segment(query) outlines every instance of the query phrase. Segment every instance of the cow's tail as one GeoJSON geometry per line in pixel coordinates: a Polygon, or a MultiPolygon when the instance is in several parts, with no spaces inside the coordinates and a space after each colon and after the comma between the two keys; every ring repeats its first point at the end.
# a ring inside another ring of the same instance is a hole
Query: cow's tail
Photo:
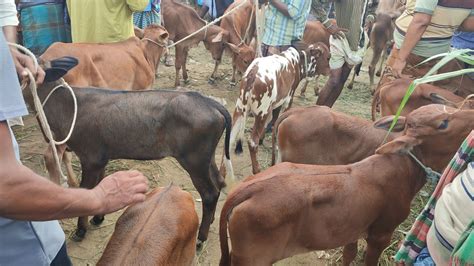
{"type": "Polygon", "coordinates": [[[374,121],[376,120],[377,108],[379,107],[380,103],[380,86],[379,89],[378,87],[374,93],[372,100],[371,107],[371,115],[372,121],[374,121]]]}
{"type": "Polygon", "coordinates": [[[235,154],[241,154],[243,151],[243,140],[245,132],[245,127],[247,115],[249,107],[250,97],[251,93],[250,92],[250,87],[253,86],[254,79],[247,79],[246,77],[245,81],[241,82],[240,94],[238,99],[237,99],[233,117],[233,125],[231,135],[231,147],[235,147],[235,154]]]}
{"type": "Polygon", "coordinates": [[[228,233],[227,235],[228,227],[228,222],[233,209],[243,202],[250,198],[252,191],[249,187],[254,183],[250,181],[240,184],[236,189],[231,192],[227,198],[225,203],[222,209],[220,217],[219,230],[219,234],[221,253],[220,266],[227,266],[231,265],[231,259],[228,241],[228,233]]]}
{"type": "Polygon", "coordinates": [[[223,164],[221,162],[221,167],[220,171],[225,177],[225,174],[228,170],[229,175],[233,180],[235,179],[234,175],[233,168],[230,158],[230,139],[232,127],[232,119],[229,113],[226,108],[222,105],[217,103],[215,106],[218,111],[223,115],[225,122],[225,130],[224,149],[223,164]],[[226,170],[222,170],[222,164],[223,166],[224,164],[226,170]]]}
{"type": "Polygon", "coordinates": [[[279,162],[281,157],[278,144],[278,128],[281,122],[292,114],[291,110],[289,110],[280,115],[276,121],[273,127],[272,134],[272,159],[271,164],[272,166],[279,162]],[[278,161],[276,158],[276,152],[278,155],[278,161]]]}

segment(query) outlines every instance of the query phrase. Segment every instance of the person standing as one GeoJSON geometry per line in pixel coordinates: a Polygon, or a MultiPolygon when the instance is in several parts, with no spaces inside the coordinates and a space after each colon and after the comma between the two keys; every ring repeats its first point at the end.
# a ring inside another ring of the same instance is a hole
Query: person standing
{"type": "Polygon", "coordinates": [[[332,107],[342,91],[344,85],[348,78],[351,71],[354,66],[362,62],[362,58],[367,48],[368,42],[364,28],[369,9],[368,0],[338,0],[334,1],[336,14],[337,25],[330,23],[326,15],[318,18],[332,35],[330,38],[330,49],[331,53],[330,64],[330,75],[328,80],[320,92],[316,104],[332,107]],[[348,32],[342,32],[342,29],[346,29],[348,32]]]}
{"type": "Polygon", "coordinates": [[[142,11],[148,6],[150,0],[67,0],[67,4],[71,21],[72,42],[77,43],[108,43],[122,41],[134,36],[133,12],[142,11]]]}
{"type": "Polygon", "coordinates": [[[134,12],[133,15],[133,21],[135,26],[141,29],[143,29],[152,24],[161,25],[161,15],[160,0],[150,0],[149,3],[146,8],[142,11],[134,12]]]}
{"type": "Polygon", "coordinates": [[[265,21],[264,30],[262,38],[262,55],[267,56],[285,51],[291,46],[292,42],[302,40],[304,31],[310,8],[310,1],[306,0],[270,0],[267,8],[265,12],[265,21]]]}

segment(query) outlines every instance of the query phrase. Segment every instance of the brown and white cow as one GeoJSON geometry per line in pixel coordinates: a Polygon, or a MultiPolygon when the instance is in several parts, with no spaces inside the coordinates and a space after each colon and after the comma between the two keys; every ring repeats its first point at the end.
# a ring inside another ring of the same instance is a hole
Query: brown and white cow
{"type": "MultiPolygon", "coordinates": [[[[374,120],[379,107],[382,116],[395,115],[404,96],[410,84],[413,80],[411,79],[403,78],[387,82],[375,92],[372,102],[372,120],[374,120]]],[[[456,103],[462,102],[465,99],[456,95],[448,90],[429,84],[419,84],[416,88],[402,111],[402,115],[405,115],[418,108],[424,105],[435,103],[436,102],[431,95],[436,94],[451,102],[456,103]]]]}
{"type": "Polygon", "coordinates": [[[71,56],[76,58],[80,61],[76,68],[72,69],[64,78],[71,86],[84,87],[97,87],[126,90],[142,90],[151,88],[155,80],[155,74],[161,55],[166,49],[166,45],[168,38],[168,33],[163,27],[156,25],[152,25],[144,29],[143,38],[133,37],[121,42],[111,43],[54,43],[39,57],[43,60],[47,61],[66,56],[71,56]]]}
{"type": "Polygon", "coordinates": [[[347,165],[326,166],[285,163],[278,164],[254,176],[249,177],[235,188],[228,196],[221,213],[219,230],[222,255],[220,265],[269,265],[279,260],[301,253],[317,250],[323,250],[344,246],[343,257],[343,265],[349,265],[357,255],[357,240],[364,237],[367,242],[365,265],[377,265],[380,255],[390,243],[391,237],[396,227],[409,216],[411,200],[426,182],[424,171],[407,153],[410,151],[426,165],[439,171],[445,167],[465,137],[471,132],[471,140],[474,140],[473,123],[474,111],[457,111],[452,108],[435,105],[423,107],[411,114],[406,120],[407,128],[404,135],[396,138],[378,149],[377,153],[360,162],[347,165]],[[227,231],[229,234],[232,250],[229,254],[227,231]]]}
{"type": "Polygon", "coordinates": [[[196,237],[199,223],[193,197],[187,192],[183,191],[177,186],[171,185],[165,188],[157,188],[148,194],[145,201],[127,208],[117,221],[114,232],[107,245],[102,256],[97,265],[192,265],[196,250],[196,237]]]}
{"type": "MultiPolygon", "coordinates": [[[[183,42],[176,45],[175,48],[175,66],[176,72],[175,85],[177,88],[180,84],[179,73],[182,68],[182,75],[185,83],[189,82],[186,64],[189,49],[194,46],[198,45],[201,41],[205,44],[206,49],[210,51],[212,56],[215,61],[220,61],[223,53],[224,45],[228,39],[229,33],[218,26],[212,25],[206,29],[201,31],[192,37],[183,42]]],[[[170,35],[170,40],[177,42],[207,25],[207,22],[200,18],[194,9],[184,4],[177,2],[174,0],[163,0],[161,3],[163,22],[170,35]]]]}
{"type": "Polygon", "coordinates": [[[245,73],[240,85],[240,93],[238,98],[233,116],[233,124],[231,136],[231,147],[236,144],[235,153],[242,153],[242,139],[244,135],[245,124],[247,116],[250,112],[254,115],[255,119],[251,137],[248,142],[252,163],[253,173],[258,173],[260,170],[257,158],[258,144],[264,133],[265,126],[272,120],[272,111],[277,108],[285,109],[291,106],[292,100],[296,89],[301,80],[322,72],[318,62],[329,59],[329,51],[326,45],[322,43],[318,43],[309,46],[306,50],[300,52],[292,47],[280,54],[255,59],[245,73]]]}
{"type": "MultiPolygon", "coordinates": [[[[387,134],[385,130],[374,127],[372,122],[358,117],[345,114],[324,106],[312,106],[306,107],[292,108],[281,115],[276,122],[273,129],[272,144],[272,165],[276,163],[283,162],[324,165],[331,165],[355,163],[374,154],[376,149],[382,144],[387,134]]],[[[392,140],[395,133],[388,135],[388,140],[392,140]]]]}
{"type": "MultiPolygon", "coordinates": [[[[236,81],[236,71],[244,73],[255,57],[255,49],[251,44],[251,40],[255,33],[256,26],[255,25],[255,7],[253,1],[249,0],[239,0],[231,4],[226,10],[225,14],[242,4],[240,7],[231,14],[225,17],[223,17],[220,23],[220,27],[229,32],[229,42],[225,44],[227,48],[225,50],[230,52],[232,56],[232,67],[233,69],[231,81],[231,85],[234,86],[236,81]],[[243,5],[242,2],[246,2],[243,5]]],[[[209,80],[212,82],[216,79],[217,71],[220,61],[216,61],[214,70],[209,80]]]]}

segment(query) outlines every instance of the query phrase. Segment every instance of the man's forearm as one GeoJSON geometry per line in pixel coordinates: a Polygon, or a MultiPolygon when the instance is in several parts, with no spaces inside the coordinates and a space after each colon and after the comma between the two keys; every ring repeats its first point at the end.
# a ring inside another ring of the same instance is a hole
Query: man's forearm
{"type": "Polygon", "coordinates": [[[7,42],[16,43],[17,41],[17,27],[15,26],[4,26],[3,28],[2,26],[3,33],[7,42]]]}
{"type": "Polygon", "coordinates": [[[414,48],[420,40],[425,31],[428,26],[431,19],[430,15],[420,13],[416,13],[412,21],[409,26],[399,53],[399,59],[405,61],[414,48]]]}
{"type": "Polygon", "coordinates": [[[0,216],[16,219],[39,220],[48,220],[79,216],[92,213],[101,213],[101,204],[93,190],[75,189],[65,189],[38,175],[19,163],[16,159],[14,154],[11,136],[8,126],[5,121],[0,121],[0,216]]]}
{"type": "Polygon", "coordinates": [[[77,189],[66,189],[55,184],[41,176],[37,175],[29,169],[19,164],[15,166],[3,167],[0,171],[0,216],[20,220],[34,220],[41,221],[83,216],[92,213],[100,213],[100,204],[93,190],[77,189]]]}
{"type": "Polygon", "coordinates": [[[288,10],[288,6],[280,1],[278,0],[270,0],[269,3],[273,6],[280,12],[285,16],[290,18],[291,17],[288,10]]]}

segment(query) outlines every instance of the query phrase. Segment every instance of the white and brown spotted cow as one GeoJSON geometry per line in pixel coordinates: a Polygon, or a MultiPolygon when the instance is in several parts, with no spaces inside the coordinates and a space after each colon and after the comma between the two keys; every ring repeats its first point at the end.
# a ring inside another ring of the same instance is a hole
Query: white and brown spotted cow
{"type": "Polygon", "coordinates": [[[272,119],[272,110],[279,108],[284,110],[290,107],[294,93],[300,81],[307,77],[311,77],[323,72],[328,66],[329,54],[329,50],[325,44],[321,43],[311,44],[305,51],[298,51],[293,47],[280,54],[256,59],[254,60],[245,73],[240,85],[240,94],[237,100],[235,110],[233,116],[233,126],[231,136],[231,147],[236,143],[235,153],[242,153],[242,140],[244,133],[246,119],[249,112],[253,113],[255,120],[251,137],[248,142],[252,163],[253,173],[256,174],[260,171],[257,159],[258,144],[261,137],[263,136],[265,127],[272,119]]]}

